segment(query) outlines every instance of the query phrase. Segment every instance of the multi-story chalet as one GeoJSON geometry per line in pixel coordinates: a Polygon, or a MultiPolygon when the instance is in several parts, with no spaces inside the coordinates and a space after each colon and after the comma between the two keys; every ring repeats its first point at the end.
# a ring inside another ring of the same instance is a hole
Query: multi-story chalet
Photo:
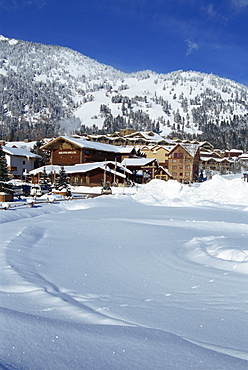
{"type": "Polygon", "coordinates": [[[3,141],[2,144],[2,149],[5,154],[6,159],[7,163],[7,168],[10,175],[14,178],[22,179],[26,176],[28,175],[29,171],[33,170],[35,168],[35,164],[37,160],[42,158],[40,156],[30,152],[28,150],[16,147],[6,146],[3,141]]]}
{"type": "Polygon", "coordinates": [[[68,137],[64,136],[60,136],[44,145],[41,149],[45,150],[50,152],[50,164],[64,166],[79,164],[84,163],[104,161],[114,161],[121,162],[124,158],[128,158],[132,157],[136,154],[136,150],[131,147],[124,147],[101,143],[93,142],[88,140],[68,137]]]}
{"type": "Polygon", "coordinates": [[[204,158],[201,157],[201,168],[206,171],[216,171],[221,172],[223,173],[232,171],[234,168],[234,160],[227,158],[218,158],[214,157],[204,158]]]}
{"type": "Polygon", "coordinates": [[[186,183],[195,181],[198,177],[199,173],[200,151],[199,144],[187,144],[177,143],[171,150],[168,154],[168,169],[170,174],[172,175],[173,179],[180,181],[178,182],[186,183]]]}
{"type": "Polygon", "coordinates": [[[160,145],[149,146],[147,145],[140,148],[141,153],[145,153],[143,154],[147,157],[145,158],[156,158],[159,162],[160,165],[166,168],[168,168],[168,155],[169,153],[176,144],[172,145],[168,145],[164,146],[160,145]]]}

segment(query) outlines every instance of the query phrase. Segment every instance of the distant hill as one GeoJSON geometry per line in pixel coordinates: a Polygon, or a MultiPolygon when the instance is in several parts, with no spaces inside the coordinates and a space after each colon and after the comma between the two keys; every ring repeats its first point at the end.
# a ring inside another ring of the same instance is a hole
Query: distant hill
{"type": "Polygon", "coordinates": [[[98,62],[68,48],[35,43],[12,39],[0,35],[0,86],[1,132],[2,138],[10,140],[37,139],[70,132],[87,133],[107,133],[126,128],[132,128],[138,130],[152,130],[166,136],[176,136],[211,141],[216,147],[225,148],[235,147],[239,149],[248,150],[248,87],[230,80],[213,75],[192,71],[177,71],[162,75],[151,71],[144,71],[128,74],[98,62]]]}

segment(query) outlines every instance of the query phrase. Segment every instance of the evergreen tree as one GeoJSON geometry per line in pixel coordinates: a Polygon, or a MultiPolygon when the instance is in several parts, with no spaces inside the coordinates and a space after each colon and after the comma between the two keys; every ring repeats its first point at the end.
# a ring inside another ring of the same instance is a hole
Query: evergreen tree
{"type": "Polygon", "coordinates": [[[8,176],[7,163],[5,155],[1,146],[0,147],[0,180],[1,182],[5,182],[8,181],[8,176]]]}
{"type": "Polygon", "coordinates": [[[67,175],[63,166],[62,166],[58,175],[56,178],[55,187],[58,190],[67,189],[68,185],[67,180],[67,175]]]}
{"type": "Polygon", "coordinates": [[[0,191],[7,192],[9,192],[10,186],[7,184],[6,183],[8,180],[8,176],[7,163],[5,155],[1,146],[0,144],[0,191]]]}
{"type": "Polygon", "coordinates": [[[47,152],[43,151],[41,148],[45,143],[44,141],[40,140],[38,140],[35,144],[31,150],[31,152],[32,152],[42,157],[40,160],[37,160],[37,167],[48,164],[49,160],[49,156],[47,152]]]}
{"type": "Polygon", "coordinates": [[[46,167],[44,167],[41,175],[40,182],[39,180],[40,185],[42,185],[46,186],[50,183],[50,179],[46,171],[46,167]]]}

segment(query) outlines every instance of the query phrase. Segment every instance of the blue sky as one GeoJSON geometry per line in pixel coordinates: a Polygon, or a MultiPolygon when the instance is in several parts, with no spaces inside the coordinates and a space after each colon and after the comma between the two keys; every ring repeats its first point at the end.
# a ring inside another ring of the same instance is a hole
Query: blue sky
{"type": "Polygon", "coordinates": [[[132,72],[149,69],[159,73],[166,73],[180,69],[185,70],[194,70],[207,73],[213,73],[248,85],[248,0],[214,0],[210,1],[200,0],[0,0],[0,33],[6,37],[36,42],[66,46],[78,51],[87,56],[125,72],[132,72]]]}

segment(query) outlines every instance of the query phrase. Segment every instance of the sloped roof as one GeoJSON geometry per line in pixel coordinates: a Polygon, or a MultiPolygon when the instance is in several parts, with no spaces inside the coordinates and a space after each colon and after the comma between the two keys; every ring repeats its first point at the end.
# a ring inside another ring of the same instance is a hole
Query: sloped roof
{"type": "Polygon", "coordinates": [[[168,170],[169,169],[164,168],[163,166],[159,166],[157,170],[155,171],[157,172],[162,170],[165,174],[166,173],[169,177],[173,178],[173,177],[168,170]]]}
{"type": "Polygon", "coordinates": [[[54,143],[59,141],[62,140],[69,142],[80,148],[90,149],[108,152],[119,153],[117,154],[127,153],[131,153],[134,148],[132,147],[124,147],[108,144],[96,142],[83,139],[74,138],[65,136],[61,136],[57,138],[44,145],[41,149],[47,149],[49,150],[53,144],[54,143]]]}
{"type": "Polygon", "coordinates": [[[40,158],[42,157],[38,155],[28,151],[28,150],[21,148],[12,147],[8,146],[3,146],[2,148],[3,152],[9,155],[13,156],[17,156],[29,158],[40,158]]]}
{"type": "Polygon", "coordinates": [[[148,165],[152,162],[158,160],[155,158],[125,158],[121,163],[122,165],[127,166],[144,166],[148,165]]]}
{"type": "Polygon", "coordinates": [[[188,152],[191,156],[191,157],[195,157],[196,154],[199,148],[199,144],[191,144],[177,143],[176,146],[175,146],[171,149],[169,153],[171,153],[176,147],[180,146],[188,152]]]}
{"type": "MultiPolygon", "coordinates": [[[[98,168],[114,174],[120,177],[124,178],[127,176],[124,174],[119,172],[112,169],[107,165],[110,163],[115,163],[113,162],[95,162],[93,163],[88,163],[78,164],[70,166],[63,166],[65,171],[67,174],[80,173],[86,173],[98,168]]],[[[38,174],[43,172],[45,167],[47,174],[56,172],[54,173],[58,174],[60,172],[61,168],[61,166],[57,165],[47,165],[35,169],[29,172],[29,174],[34,175],[38,174]]],[[[128,170],[119,164],[119,168],[126,172],[130,173],[132,172],[128,170]]]]}
{"type": "Polygon", "coordinates": [[[224,158],[208,157],[202,157],[200,158],[202,162],[206,162],[211,161],[211,160],[219,163],[224,162],[234,163],[233,162],[233,160],[226,157],[224,158]]]}

